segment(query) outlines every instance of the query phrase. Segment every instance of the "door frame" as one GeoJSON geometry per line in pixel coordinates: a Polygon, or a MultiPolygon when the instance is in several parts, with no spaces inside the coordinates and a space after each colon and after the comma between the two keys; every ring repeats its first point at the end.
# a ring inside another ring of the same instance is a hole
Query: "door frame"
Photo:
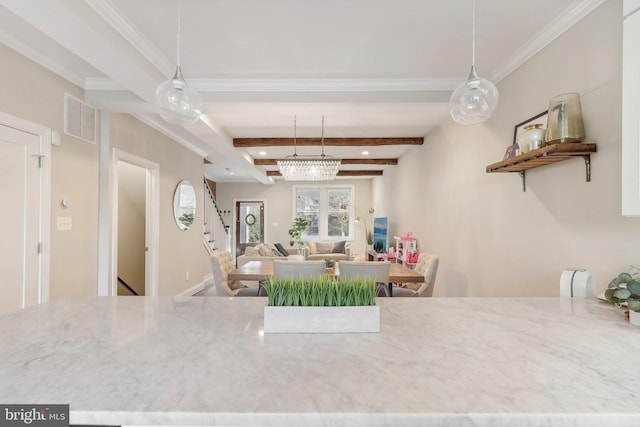
{"type": "Polygon", "coordinates": [[[267,241],[267,200],[263,198],[247,197],[242,197],[238,198],[233,198],[232,219],[232,240],[233,244],[231,249],[234,260],[237,249],[238,243],[236,237],[236,226],[237,220],[236,207],[238,202],[261,202],[263,205],[263,229],[264,227],[263,241],[267,241]]]}
{"type": "Polygon", "coordinates": [[[145,296],[158,296],[158,286],[159,250],[158,246],[159,238],[159,164],[117,148],[113,148],[111,163],[112,178],[111,227],[111,259],[109,288],[108,295],[117,296],[118,249],[118,203],[119,197],[118,182],[118,161],[129,163],[146,169],[145,216],[145,243],[147,250],[145,258],[145,296]]]}
{"type": "Polygon", "coordinates": [[[45,157],[40,171],[39,182],[40,189],[39,200],[40,210],[39,215],[38,234],[40,245],[40,251],[38,259],[38,291],[37,304],[48,303],[50,295],[50,276],[51,232],[51,152],[52,130],[45,126],[4,113],[0,111],[0,124],[27,133],[38,136],[40,145],[40,155],[45,157]]]}

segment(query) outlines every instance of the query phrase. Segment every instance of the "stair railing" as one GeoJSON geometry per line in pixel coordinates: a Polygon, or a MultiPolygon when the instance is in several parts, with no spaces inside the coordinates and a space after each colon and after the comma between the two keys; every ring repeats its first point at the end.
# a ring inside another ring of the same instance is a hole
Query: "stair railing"
{"type": "Polygon", "coordinates": [[[218,207],[212,191],[206,179],[203,180],[205,189],[204,225],[203,238],[204,244],[210,256],[215,250],[230,251],[230,237],[229,226],[225,224],[221,211],[218,207]]]}

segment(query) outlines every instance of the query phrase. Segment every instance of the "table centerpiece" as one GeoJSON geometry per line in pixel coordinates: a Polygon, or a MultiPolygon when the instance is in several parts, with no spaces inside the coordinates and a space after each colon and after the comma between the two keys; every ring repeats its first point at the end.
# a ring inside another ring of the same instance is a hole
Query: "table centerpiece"
{"type": "Polygon", "coordinates": [[[328,276],[320,276],[309,279],[301,278],[269,279],[264,285],[267,295],[268,304],[264,309],[264,333],[349,333],[380,332],[379,306],[376,305],[376,284],[374,280],[358,278],[338,281],[328,276]]]}

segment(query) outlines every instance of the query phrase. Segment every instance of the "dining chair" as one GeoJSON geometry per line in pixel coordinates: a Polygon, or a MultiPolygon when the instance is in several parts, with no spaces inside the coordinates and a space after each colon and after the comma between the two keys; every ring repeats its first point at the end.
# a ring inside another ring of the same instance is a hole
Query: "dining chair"
{"type": "Polygon", "coordinates": [[[391,265],[390,262],[366,261],[338,261],[339,277],[342,280],[353,278],[359,278],[374,279],[377,284],[377,296],[389,296],[388,288],[390,269],[391,265]]]}
{"type": "Polygon", "coordinates": [[[439,257],[426,253],[420,253],[414,271],[424,275],[425,277],[425,281],[421,283],[407,283],[406,287],[395,287],[393,290],[393,297],[432,297],[439,263],[439,257]]]}
{"type": "Polygon", "coordinates": [[[228,273],[234,269],[232,261],[231,253],[227,251],[217,251],[210,257],[212,268],[214,285],[218,296],[258,296],[258,288],[252,288],[240,281],[236,282],[235,281],[229,282],[228,279],[228,273]]]}
{"type": "Polygon", "coordinates": [[[326,264],[324,260],[312,261],[301,261],[279,260],[274,260],[273,263],[274,278],[278,279],[285,278],[291,278],[298,279],[303,278],[307,279],[324,275],[326,267],[326,264]]]}

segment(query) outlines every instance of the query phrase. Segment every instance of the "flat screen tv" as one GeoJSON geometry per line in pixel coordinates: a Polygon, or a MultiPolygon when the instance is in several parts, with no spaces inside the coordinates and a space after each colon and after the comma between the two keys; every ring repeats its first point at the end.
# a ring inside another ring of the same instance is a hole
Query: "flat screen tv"
{"type": "Polygon", "coordinates": [[[373,229],[373,248],[376,252],[381,253],[386,252],[387,248],[387,226],[388,222],[387,217],[380,217],[374,218],[373,229]]]}

